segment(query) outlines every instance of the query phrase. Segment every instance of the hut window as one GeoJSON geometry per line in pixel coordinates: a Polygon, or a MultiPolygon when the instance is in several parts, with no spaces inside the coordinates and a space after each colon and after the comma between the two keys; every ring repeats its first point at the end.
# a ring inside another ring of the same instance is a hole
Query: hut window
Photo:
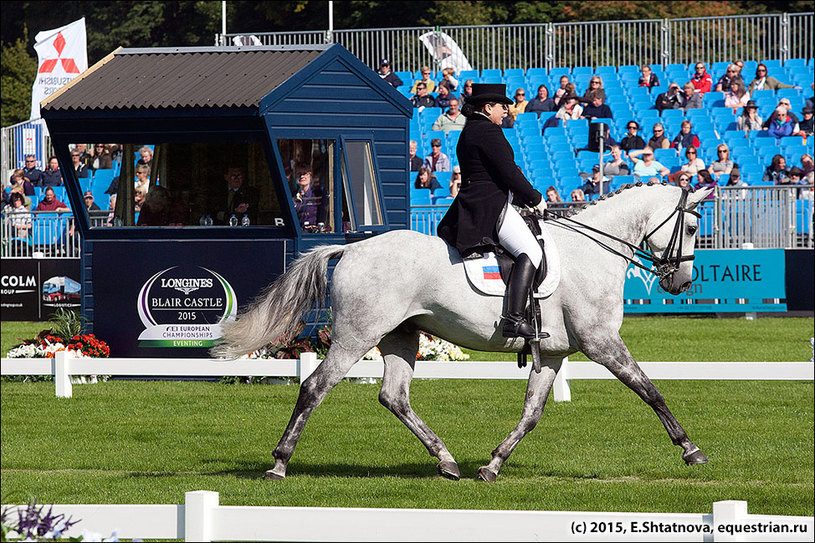
{"type": "Polygon", "coordinates": [[[345,148],[346,162],[343,162],[343,186],[345,202],[349,203],[348,207],[350,228],[351,231],[359,231],[366,230],[366,227],[383,225],[383,217],[380,196],[372,156],[370,143],[366,141],[345,141],[345,148]]]}
{"type": "Polygon", "coordinates": [[[330,233],[335,231],[335,203],[333,187],[336,178],[334,168],[337,144],[335,140],[321,139],[278,139],[277,143],[298,221],[304,232],[313,233],[330,233]]]}

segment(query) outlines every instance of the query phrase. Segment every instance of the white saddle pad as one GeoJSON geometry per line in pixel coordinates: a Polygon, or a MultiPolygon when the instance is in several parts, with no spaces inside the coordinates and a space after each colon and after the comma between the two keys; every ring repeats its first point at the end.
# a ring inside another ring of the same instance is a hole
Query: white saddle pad
{"type": "MultiPolygon", "coordinates": [[[[481,258],[468,258],[463,261],[467,278],[474,289],[482,294],[492,296],[505,296],[506,286],[501,278],[498,260],[494,252],[484,254],[481,258]]],[[[546,264],[547,274],[535,295],[536,298],[544,298],[549,296],[556,290],[560,280],[560,262],[557,247],[543,222],[542,226],[542,238],[544,242],[544,257],[546,264]]]]}

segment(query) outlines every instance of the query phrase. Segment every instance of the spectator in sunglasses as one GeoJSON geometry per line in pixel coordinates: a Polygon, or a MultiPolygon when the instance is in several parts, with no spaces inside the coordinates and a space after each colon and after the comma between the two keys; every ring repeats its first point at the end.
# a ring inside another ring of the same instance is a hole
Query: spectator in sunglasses
{"type": "Polygon", "coordinates": [[[638,135],[639,125],[636,121],[632,120],[627,123],[626,129],[627,131],[625,137],[623,137],[620,143],[620,147],[627,157],[629,151],[643,149],[646,145],[645,141],[638,135]]]}
{"type": "Polygon", "coordinates": [[[778,80],[768,75],[768,67],[762,63],[757,65],[755,77],[748,86],[748,90],[751,94],[757,90],[777,90],[783,88],[791,88],[800,89],[801,87],[791,85],[779,82],[778,80]]]}
{"type": "Polygon", "coordinates": [[[736,64],[732,64],[727,67],[725,74],[721,76],[714,89],[719,92],[726,92],[731,89],[732,82],[737,81],[741,81],[743,86],[743,80],[740,74],[740,69],[736,64]]]}
{"type": "Polygon", "coordinates": [[[415,81],[410,93],[416,94],[419,83],[423,83],[425,86],[428,93],[434,92],[436,85],[434,81],[430,77],[432,72],[428,66],[421,67],[421,73],[422,79],[415,81]]]}

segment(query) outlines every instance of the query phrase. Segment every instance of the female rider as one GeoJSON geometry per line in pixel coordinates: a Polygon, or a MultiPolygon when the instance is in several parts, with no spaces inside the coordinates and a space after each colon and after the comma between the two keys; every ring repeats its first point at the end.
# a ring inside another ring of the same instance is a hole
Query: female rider
{"type": "Polygon", "coordinates": [[[514,154],[500,127],[512,100],[507,97],[504,84],[473,84],[473,92],[461,112],[468,118],[457,145],[457,154],[462,173],[462,182],[459,194],[438,226],[438,234],[464,257],[476,252],[487,252],[499,244],[516,258],[506,295],[506,312],[503,318],[502,336],[530,338],[535,337],[535,331],[523,317],[530,287],[543,256],[540,246],[519,213],[511,204],[533,207],[541,216],[547,205],[540,192],[533,188],[514,161],[514,154]]]}

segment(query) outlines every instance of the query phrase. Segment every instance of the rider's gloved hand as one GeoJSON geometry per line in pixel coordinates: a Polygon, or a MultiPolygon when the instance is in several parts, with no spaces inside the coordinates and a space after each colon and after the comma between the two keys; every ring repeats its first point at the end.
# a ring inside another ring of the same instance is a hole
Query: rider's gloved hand
{"type": "Polygon", "coordinates": [[[542,217],[544,216],[544,213],[547,208],[546,200],[542,197],[540,203],[533,207],[533,211],[538,215],[542,217]]]}

